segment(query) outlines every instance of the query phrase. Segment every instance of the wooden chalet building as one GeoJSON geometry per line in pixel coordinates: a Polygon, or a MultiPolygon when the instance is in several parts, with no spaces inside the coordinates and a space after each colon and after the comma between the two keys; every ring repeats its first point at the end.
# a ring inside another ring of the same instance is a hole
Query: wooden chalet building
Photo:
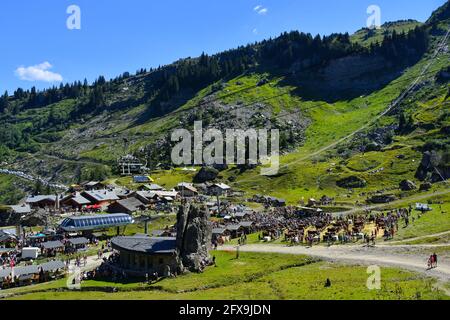
{"type": "Polygon", "coordinates": [[[136,212],[145,210],[146,209],[146,205],[135,197],[130,197],[130,198],[119,200],[109,205],[107,211],[110,213],[124,213],[131,214],[136,212]]]}
{"type": "Polygon", "coordinates": [[[61,207],[68,207],[74,209],[80,210],[84,207],[91,204],[91,201],[81,195],[81,193],[77,192],[68,195],[61,199],[61,207]]]}
{"type": "Polygon", "coordinates": [[[219,196],[222,195],[228,196],[230,195],[232,191],[231,187],[223,183],[219,183],[217,184],[213,184],[211,185],[207,188],[208,194],[213,195],[219,196]]]}
{"type": "Polygon", "coordinates": [[[186,183],[181,183],[174,189],[179,192],[180,196],[184,198],[190,198],[198,196],[199,194],[198,190],[192,185],[194,184],[186,183]]]}
{"type": "Polygon", "coordinates": [[[56,208],[57,204],[57,196],[55,195],[38,195],[34,196],[31,196],[26,199],[26,204],[27,204],[33,209],[43,208],[41,209],[49,208],[56,208]]]}
{"type": "Polygon", "coordinates": [[[94,205],[99,206],[103,209],[104,209],[112,203],[121,199],[112,191],[106,190],[93,190],[91,191],[85,191],[81,193],[81,197],[82,196],[87,199],[94,205]]]}

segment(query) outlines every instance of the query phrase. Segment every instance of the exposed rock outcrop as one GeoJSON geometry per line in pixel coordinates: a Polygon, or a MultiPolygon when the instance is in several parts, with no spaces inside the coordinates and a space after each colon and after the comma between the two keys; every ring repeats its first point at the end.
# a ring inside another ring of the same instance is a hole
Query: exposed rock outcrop
{"type": "Polygon", "coordinates": [[[7,226],[18,225],[20,222],[21,214],[15,213],[10,210],[6,208],[4,209],[0,209],[0,227],[3,226],[7,226]]]}
{"type": "Polygon", "coordinates": [[[404,180],[400,182],[399,186],[400,190],[404,191],[408,191],[415,190],[417,187],[412,181],[408,180],[404,180]]]}
{"type": "Polygon", "coordinates": [[[177,247],[178,261],[180,272],[183,272],[187,270],[193,272],[202,272],[206,266],[210,264],[211,260],[209,253],[211,243],[212,229],[209,220],[209,211],[192,204],[187,204],[180,207],[177,217],[177,247]]]}
{"type": "Polygon", "coordinates": [[[219,173],[220,172],[216,169],[212,167],[202,167],[201,169],[194,178],[194,182],[197,183],[204,183],[210,181],[212,181],[216,179],[219,173]]]}
{"type": "Polygon", "coordinates": [[[224,163],[225,164],[215,164],[214,163],[213,168],[219,171],[220,172],[228,169],[229,167],[228,165],[224,163]]]}
{"type": "Polygon", "coordinates": [[[450,154],[448,151],[436,150],[426,151],[423,154],[422,160],[417,170],[416,174],[416,178],[422,181],[427,180],[431,181],[432,183],[441,181],[446,180],[450,178],[450,154]]]}
{"type": "Polygon", "coordinates": [[[420,185],[420,191],[428,191],[432,188],[432,184],[428,182],[426,182],[420,185]]]}
{"type": "Polygon", "coordinates": [[[49,213],[44,210],[39,210],[31,213],[23,217],[22,218],[20,224],[23,226],[30,227],[41,226],[46,225],[47,218],[49,214],[49,213]]]}
{"type": "Polygon", "coordinates": [[[45,225],[46,223],[48,213],[44,210],[34,211],[29,214],[24,214],[15,212],[9,209],[5,209],[0,212],[0,226],[9,226],[20,225],[28,227],[32,227],[45,225]]]}

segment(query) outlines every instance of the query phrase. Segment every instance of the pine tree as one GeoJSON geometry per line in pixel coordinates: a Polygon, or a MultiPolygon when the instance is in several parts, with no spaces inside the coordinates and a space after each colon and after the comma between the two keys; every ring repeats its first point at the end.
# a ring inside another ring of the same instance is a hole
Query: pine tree
{"type": "Polygon", "coordinates": [[[7,91],[5,91],[4,95],[0,97],[0,113],[2,113],[6,111],[8,109],[9,105],[9,96],[7,91]]]}
{"type": "Polygon", "coordinates": [[[97,87],[98,86],[101,86],[105,84],[106,84],[106,78],[105,80],[104,76],[99,76],[96,82],[97,87]]]}
{"type": "Polygon", "coordinates": [[[34,188],[34,195],[41,195],[43,192],[43,185],[41,181],[42,180],[36,180],[34,188]]]}
{"type": "Polygon", "coordinates": [[[56,110],[54,105],[51,106],[53,107],[51,107],[48,119],[48,122],[51,124],[56,124],[57,120],[56,115],[56,110]]]}
{"type": "Polygon", "coordinates": [[[402,111],[399,116],[399,124],[398,131],[401,133],[405,131],[406,125],[406,117],[404,112],[402,111]]]}

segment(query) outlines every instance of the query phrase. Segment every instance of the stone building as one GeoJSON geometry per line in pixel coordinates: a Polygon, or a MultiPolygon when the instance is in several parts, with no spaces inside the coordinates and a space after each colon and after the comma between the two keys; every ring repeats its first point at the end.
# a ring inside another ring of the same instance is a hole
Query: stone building
{"type": "Polygon", "coordinates": [[[151,273],[158,272],[158,274],[163,275],[169,270],[172,272],[176,270],[178,266],[176,252],[176,238],[157,237],[136,236],[132,237],[117,237],[112,240],[112,248],[120,252],[118,263],[119,267],[120,267],[130,274],[141,275],[147,273],[151,273]]]}
{"type": "Polygon", "coordinates": [[[209,253],[211,242],[212,229],[209,222],[209,214],[207,208],[200,208],[194,205],[189,204],[180,207],[177,217],[177,237],[150,237],[146,235],[141,235],[130,237],[117,237],[112,239],[112,246],[119,254],[117,265],[119,267],[129,274],[134,275],[141,275],[157,273],[166,276],[172,273],[183,273],[187,271],[196,272],[202,272],[207,265],[211,263],[209,253]]]}

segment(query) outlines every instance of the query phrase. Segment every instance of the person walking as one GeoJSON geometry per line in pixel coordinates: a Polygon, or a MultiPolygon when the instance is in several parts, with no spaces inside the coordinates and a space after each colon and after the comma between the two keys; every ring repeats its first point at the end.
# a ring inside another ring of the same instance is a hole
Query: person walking
{"type": "Polygon", "coordinates": [[[437,268],[438,266],[438,258],[436,253],[433,253],[433,260],[434,268],[437,268]]]}
{"type": "Polygon", "coordinates": [[[428,260],[428,269],[432,269],[433,267],[433,255],[431,255],[428,260]]]}

